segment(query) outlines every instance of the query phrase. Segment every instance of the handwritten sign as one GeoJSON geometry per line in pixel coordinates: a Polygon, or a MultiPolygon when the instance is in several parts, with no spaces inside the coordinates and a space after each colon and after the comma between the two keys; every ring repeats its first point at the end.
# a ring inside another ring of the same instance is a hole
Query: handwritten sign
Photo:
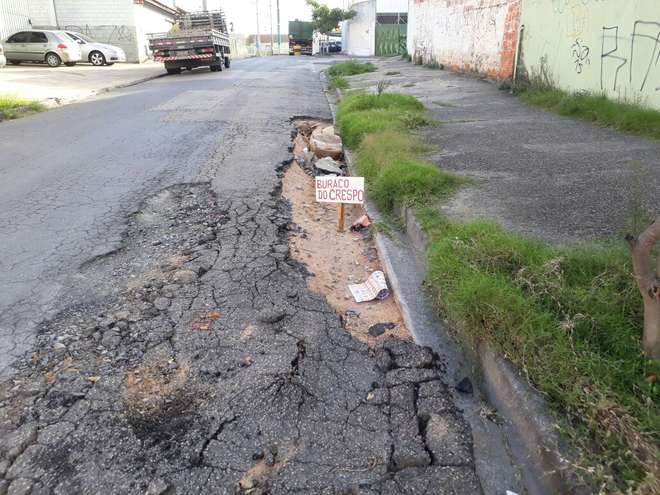
{"type": "Polygon", "coordinates": [[[343,203],[354,204],[364,204],[364,177],[343,177],[328,175],[330,176],[318,176],[315,178],[316,198],[317,202],[343,203]]]}

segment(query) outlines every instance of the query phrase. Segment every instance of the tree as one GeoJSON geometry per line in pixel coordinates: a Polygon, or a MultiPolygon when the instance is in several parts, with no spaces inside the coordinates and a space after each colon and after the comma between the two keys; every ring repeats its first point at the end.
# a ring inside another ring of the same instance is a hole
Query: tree
{"type": "Polygon", "coordinates": [[[307,0],[308,5],[312,8],[312,17],[314,25],[314,29],[322,34],[326,34],[336,29],[341,21],[352,19],[357,13],[353,10],[346,10],[339,8],[334,8],[330,9],[328,6],[320,4],[317,0],[307,0]]]}
{"type": "Polygon", "coordinates": [[[643,299],[644,307],[644,319],[643,346],[646,356],[652,359],[660,359],[660,254],[654,264],[653,251],[656,244],[660,244],[660,215],[638,238],[628,234],[626,238],[630,246],[632,256],[634,275],[643,299]]]}

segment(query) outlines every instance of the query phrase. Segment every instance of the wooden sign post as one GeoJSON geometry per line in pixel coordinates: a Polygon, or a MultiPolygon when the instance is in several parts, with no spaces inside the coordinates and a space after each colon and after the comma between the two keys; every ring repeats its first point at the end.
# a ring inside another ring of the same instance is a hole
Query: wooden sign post
{"type": "Polygon", "coordinates": [[[341,177],[329,175],[330,176],[318,176],[315,180],[316,202],[324,202],[337,203],[337,226],[338,232],[343,232],[344,228],[345,204],[364,204],[364,177],[341,177]]]}
{"type": "Polygon", "coordinates": [[[338,217],[338,227],[337,225],[338,232],[343,232],[344,230],[344,214],[345,204],[343,203],[339,203],[337,207],[338,217]]]}

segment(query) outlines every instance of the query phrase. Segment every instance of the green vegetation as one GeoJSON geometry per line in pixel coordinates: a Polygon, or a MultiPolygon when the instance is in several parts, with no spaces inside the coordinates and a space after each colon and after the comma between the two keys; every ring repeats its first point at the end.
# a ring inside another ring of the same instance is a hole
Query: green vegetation
{"type": "Polygon", "coordinates": [[[347,61],[332,65],[328,70],[329,80],[328,89],[333,90],[337,88],[342,89],[347,89],[349,86],[349,82],[345,78],[348,76],[356,75],[375,71],[376,67],[370,63],[359,63],[352,60],[347,61]]]}
{"type": "Polygon", "coordinates": [[[418,100],[411,96],[389,93],[384,93],[380,95],[372,95],[357,93],[345,97],[339,105],[337,118],[344,142],[351,148],[356,147],[365,134],[388,130],[397,130],[402,131],[422,127],[433,122],[427,115],[423,105],[418,100]]]}
{"type": "Polygon", "coordinates": [[[346,89],[349,87],[349,83],[347,79],[345,77],[339,76],[335,76],[330,78],[330,80],[328,84],[328,89],[332,90],[339,89],[346,89]]]}
{"type": "Polygon", "coordinates": [[[398,94],[365,95],[360,93],[346,96],[338,107],[338,125],[345,143],[356,150],[356,168],[365,177],[371,197],[385,213],[391,213],[398,204],[415,203],[419,219],[429,236],[428,280],[442,312],[450,320],[460,339],[473,347],[484,341],[515,363],[526,377],[546,396],[557,414],[559,426],[580,454],[577,470],[608,493],[642,485],[651,492],[659,487],[651,469],[659,455],[660,427],[660,385],[657,381],[660,365],[644,358],[641,349],[642,302],[633,278],[629,254],[624,243],[583,244],[557,247],[508,232],[493,222],[479,221],[464,223],[447,220],[431,205],[452,192],[464,181],[423,160],[429,149],[411,130],[429,122],[421,102],[410,96],[398,94]]]}
{"type": "Polygon", "coordinates": [[[389,71],[385,73],[385,75],[390,76],[400,75],[400,71],[389,71]]]}
{"type": "Polygon", "coordinates": [[[352,19],[357,14],[355,10],[350,9],[346,10],[339,8],[334,8],[330,9],[328,6],[321,4],[315,0],[307,0],[307,4],[312,8],[312,21],[315,29],[321,33],[326,34],[336,29],[341,21],[352,19]]]}
{"type": "Polygon", "coordinates": [[[376,67],[371,63],[360,63],[353,60],[347,61],[332,65],[328,70],[329,76],[351,76],[376,71],[376,67]]]}
{"type": "Polygon", "coordinates": [[[495,223],[479,221],[464,224],[446,220],[434,210],[427,208],[417,214],[431,240],[428,254],[430,283],[445,314],[473,345],[486,341],[517,365],[567,421],[562,426],[583,456],[582,464],[593,467],[596,478],[602,482],[610,477],[609,490],[623,489],[628,482],[641,482],[650,463],[658,457],[657,442],[660,438],[660,385],[647,382],[647,377],[660,374],[660,365],[645,359],[640,346],[642,315],[641,299],[633,278],[629,254],[625,246],[589,244],[558,248],[506,232],[495,223]]]}
{"type": "Polygon", "coordinates": [[[41,103],[26,99],[0,95],[0,121],[5,120],[14,119],[22,117],[45,110],[47,108],[41,103]]]}
{"type": "Polygon", "coordinates": [[[520,91],[520,99],[529,104],[545,108],[564,116],[569,116],[592,122],[605,127],[611,127],[620,131],[651,138],[660,139],[660,111],[647,108],[637,104],[618,101],[610,99],[603,95],[584,93],[569,93],[544,85],[539,87],[533,86],[520,91]]]}

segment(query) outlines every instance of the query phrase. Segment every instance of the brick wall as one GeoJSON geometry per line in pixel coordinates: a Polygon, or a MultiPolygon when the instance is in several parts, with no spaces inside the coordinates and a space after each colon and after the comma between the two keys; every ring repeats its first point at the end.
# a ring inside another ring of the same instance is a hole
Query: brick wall
{"type": "Polygon", "coordinates": [[[481,73],[501,80],[512,77],[517,42],[520,13],[520,0],[411,0],[409,8],[408,51],[416,61],[427,64],[438,63],[455,70],[481,73]]]}

